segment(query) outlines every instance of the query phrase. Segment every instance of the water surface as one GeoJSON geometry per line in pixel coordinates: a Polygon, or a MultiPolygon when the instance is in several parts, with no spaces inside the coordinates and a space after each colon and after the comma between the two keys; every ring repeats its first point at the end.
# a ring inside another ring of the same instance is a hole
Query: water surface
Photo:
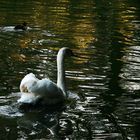
{"type": "Polygon", "coordinates": [[[136,0],[131,1],[125,0],[120,0],[116,2],[112,0],[107,1],[101,0],[73,1],[65,0],[59,1],[55,0],[47,1],[15,1],[13,2],[9,0],[5,1],[1,0],[0,5],[0,75],[0,135],[1,139],[49,139],[77,139],[120,140],[136,140],[140,138],[139,134],[140,126],[140,76],[139,72],[140,68],[140,18],[139,14],[140,10],[140,3],[136,0]],[[56,57],[58,50],[62,47],[68,47],[72,49],[75,54],[79,55],[79,58],[72,58],[66,61],[66,69],[67,87],[69,91],[80,98],[74,98],[67,101],[65,106],[59,106],[51,108],[35,108],[24,111],[20,109],[17,102],[19,91],[19,85],[22,78],[28,73],[32,72],[39,78],[47,77],[56,82],[56,57]],[[14,26],[24,21],[28,23],[28,31],[15,31],[14,26]]]}

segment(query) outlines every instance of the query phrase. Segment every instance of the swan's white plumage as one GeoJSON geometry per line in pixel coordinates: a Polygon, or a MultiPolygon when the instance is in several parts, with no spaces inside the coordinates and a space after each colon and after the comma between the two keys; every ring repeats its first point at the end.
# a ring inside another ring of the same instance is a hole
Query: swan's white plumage
{"type": "Polygon", "coordinates": [[[20,87],[21,93],[22,91],[21,97],[18,101],[18,102],[27,103],[35,103],[39,98],[43,98],[44,102],[46,102],[48,104],[54,104],[55,102],[59,102],[64,99],[64,95],[62,91],[55,83],[50,80],[46,78],[45,78],[41,80],[37,79],[34,74],[30,73],[31,74],[28,74],[23,78],[21,82],[20,87]]]}
{"type": "Polygon", "coordinates": [[[57,84],[56,84],[49,79],[47,78],[45,78],[41,80],[37,79],[33,73],[31,73],[27,74],[22,80],[20,85],[21,97],[18,101],[18,102],[25,103],[36,103],[36,102],[39,98],[43,99],[43,101],[47,104],[55,104],[60,102],[63,101],[66,96],[67,92],[66,94],[65,79],[64,61],[65,56],[68,55],[68,56],[73,54],[72,53],[70,49],[66,48],[61,48],[58,53],[57,58],[57,69],[58,71],[57,84]]]}

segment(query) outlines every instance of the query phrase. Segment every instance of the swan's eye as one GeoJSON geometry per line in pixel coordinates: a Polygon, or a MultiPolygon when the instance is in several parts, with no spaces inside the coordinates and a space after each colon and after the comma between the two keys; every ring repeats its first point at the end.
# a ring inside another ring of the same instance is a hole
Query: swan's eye
{"type": "Polygon", "coordinates": [[[74,56],[73,52],[71,51],[73,50],[67,49],[66,52],[66,56],[70,57],[68,56],[74,56]]]}
{"type": "Polygon", "coordinates": [[[71,49],[69,52],[70,57],[71,56],[75,56],[74,55],[72,51],[71,49]]]}

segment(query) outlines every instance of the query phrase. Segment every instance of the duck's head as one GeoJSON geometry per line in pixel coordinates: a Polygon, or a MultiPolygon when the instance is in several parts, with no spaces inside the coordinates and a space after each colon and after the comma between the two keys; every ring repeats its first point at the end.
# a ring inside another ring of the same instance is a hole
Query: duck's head
{"type": "Polygon", "coordinates": [[[23,24],[23,26],[27,26],[27,22],[23,22],[22,26],[23,24]]]}

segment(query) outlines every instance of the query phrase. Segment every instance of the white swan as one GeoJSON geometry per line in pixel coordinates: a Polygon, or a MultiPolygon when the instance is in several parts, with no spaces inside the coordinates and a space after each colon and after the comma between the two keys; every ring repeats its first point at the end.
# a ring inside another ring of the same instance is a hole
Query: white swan
{"type": "Polygon", "coordinates": [[[66,47],[64,47],[60,49],[57,55],[57,84],[56,84],[49,79],[45,78],[41,80],[37,79],[33,73],[27,74],[22,80],[20,84],[21,97],[20,98],[18,101],[18,102],[25,103],[33,103],[33,104],[37,102],[40,98],[44,100],[42,101],[49,105],[56,104],[60,102],[64,101],[64,100],[67,96],[66,86],[65,79],[65,78],[64,59],[68,56],[73,56],[73,52],[68,48],[66,47]]]}

